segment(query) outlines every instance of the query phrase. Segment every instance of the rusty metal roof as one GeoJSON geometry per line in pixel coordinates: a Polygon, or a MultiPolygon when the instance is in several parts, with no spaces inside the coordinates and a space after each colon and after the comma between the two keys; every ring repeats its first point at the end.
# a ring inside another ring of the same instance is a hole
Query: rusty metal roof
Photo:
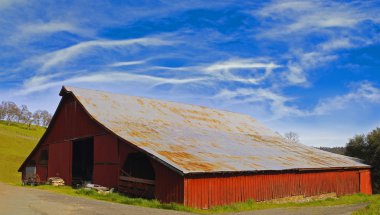
{"type": "Polygon", "coordinates": [[[111,93],[64,86],[63,90],[70,92],[75,96],[93,118],[120,137],[133,144],[185,174],[191,173],[246,171],[282,170],[301,169],[310,169],[370,167],[348,157],[323,151],[300,144],[289,143],[281,136],[275,133],[250,116],[198,106],[111,93]]]}

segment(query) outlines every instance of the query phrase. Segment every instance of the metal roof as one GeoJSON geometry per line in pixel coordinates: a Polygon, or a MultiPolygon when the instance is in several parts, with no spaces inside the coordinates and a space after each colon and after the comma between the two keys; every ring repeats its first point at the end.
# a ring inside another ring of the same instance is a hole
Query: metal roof
{"type": "Polygon", "coordinates": [[[280,135],[275,133],[256,120],[247,115],[212,109],[205,107],[151,99],[64,86],[63,90],[70,92],[75,96],[93,118],[120,137],[133,144],[175,168],[184,174],[191,173],[278,170],[306,169],[345,168],[359,167],[364,168],[370,167],[348,157],[327,152],[300,144],[289,143],[280,135]]]}

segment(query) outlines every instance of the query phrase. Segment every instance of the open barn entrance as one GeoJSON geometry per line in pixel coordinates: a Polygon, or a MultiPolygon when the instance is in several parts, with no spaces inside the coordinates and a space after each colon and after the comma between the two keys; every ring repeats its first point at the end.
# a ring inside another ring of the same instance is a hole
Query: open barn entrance
{"type": "Polygon", "coordinates": [[[93,138],[85,138],[87,139],[82,139],[74,141],[73,140],[72,167],[72,184],[74,185],[78,185],[78,184],[82,185],[87,182],[91,182],[92,181],[93,169],[94,147],[93,142],[93,138]]]}
{"type": "Polygon", "coordinates": [[[128,155],[128,156],[123,166],[121,173],[119,184],[119,191],[120,191],[130,196],[137,197],[150,198],[154,198],[155,178],[155,174],[154,169],[151,164],[149,157],[142,153],[132,153],[128,155]]]}

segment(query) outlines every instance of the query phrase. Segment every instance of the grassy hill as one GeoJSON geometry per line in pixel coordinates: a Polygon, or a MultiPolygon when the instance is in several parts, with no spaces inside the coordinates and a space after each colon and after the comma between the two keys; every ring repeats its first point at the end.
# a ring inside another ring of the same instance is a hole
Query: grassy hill
{"type": "Polygon", "coordinates": [[[46,129],[44,127],[32,126],[29,130],[26,125],[15,123],[8,125],[5,121],[0,121],[0,181],[7,183],[16,183],[20,182],[21,178],[20,173],[16,172],[21,164],[29,154],[43,134],[46,129]]]}

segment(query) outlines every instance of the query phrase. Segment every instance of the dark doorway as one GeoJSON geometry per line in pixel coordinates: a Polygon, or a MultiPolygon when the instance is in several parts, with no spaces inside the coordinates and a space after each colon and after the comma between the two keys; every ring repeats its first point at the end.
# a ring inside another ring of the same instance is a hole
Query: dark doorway
{"type": "Polygon", "coordinates": [[[93,138],[85,138],[87,139],[82,139],[74,141],[73,140],[72,167],[72,179],[73,185],[82,184],[83,186],[83,182],[88,181],[86,182],[90,182],[92,181],[93,169],[93,152],[94,154],[93,138]]]}

